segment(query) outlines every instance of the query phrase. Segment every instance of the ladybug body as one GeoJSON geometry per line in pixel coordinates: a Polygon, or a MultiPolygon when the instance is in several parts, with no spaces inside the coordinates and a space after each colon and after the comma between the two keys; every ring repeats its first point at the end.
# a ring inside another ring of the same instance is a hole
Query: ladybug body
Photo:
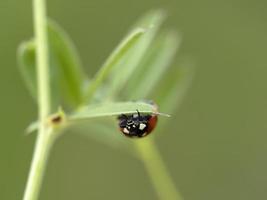
{"type": "Polygon", "coordinates": [[[151,114],[153,115],[145,114],[140,114],[138,110],[137,109],[137,113],[131,114],[130,115],[122,114],[118,117],[119,121],[119,125],[121,132],[125,135],[129,137],[136,137],[140,138],[145,136],[149,134],[155,127],[157,123],[157,115],[151,114]]]}

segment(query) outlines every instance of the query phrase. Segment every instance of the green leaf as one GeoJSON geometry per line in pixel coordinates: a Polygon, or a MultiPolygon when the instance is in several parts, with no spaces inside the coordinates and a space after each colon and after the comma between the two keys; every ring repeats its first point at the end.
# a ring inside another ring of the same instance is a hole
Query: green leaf
{"type": "Polygon", "coordinates": [[[26,129],[25,132],[26,136],[27,135],[34,132],[38,130],[39,122],[37,121],[33,121],[35,122],[30,123],[26,129]]]}
{"type": "Polygon", "coordinates": [[[76,120],[85,120],[93,118],[102,117],[106,117],[117,116],[121,114],[130,114],[135,113],[138,111],[137,110],[141,113],[151,114],[154,113],[156,114],[168,116],[167,114],[163,114],[156,111],[154,106],[148,103],[140,102],[118,102],[114,103],[108,102],[110,103],[93,104],[81,109],[81,110],[73,114],[73,115],[69,116],[69,121],[76,120]]]}
{"type": "MultiPolygon", "coordinates": [[[[36,48],[34,40],[30,40],[20,44],[17,55],[19,69],[27,87],[30,93],[35,100],[37,100],[37,94],[36,63],[36,48]]],[[[52,108],[55,109],[59,104],[59,93],[57,92],[59,89],[56,78],[54,78],[56,74],[55,69],[51,69],[50,72],[50,81],[49,79],[52,94],[51,96],[51,100],[52,108]]]]}
{"type": "MultiPolygon", "coordinates": [[[[84,75],[81,69],[81,65],[77,54],[73,44],[70,39],[63,30],[57,25],[53,22],[49,21],[48,28],[49,52],[50,78],[50,82],[53,110],[57,109],[60,104],[64,104],[70,107],[76,107],[82,103],[83,97],[82,87],[85,81],[84,75]]],[[[30,40],[21,44],[18,49],[18,61],[20,70],[28,88],[35,99],[37,95],[36,76],[36,57],[35,59],[36,49],[34,40],[30,40]]]]}
{"type": "Polygon", "coordinates": [[[154,93],[155,99],[156,101],[164,112],[173,113],[178,110],[177,109],[180,105],[185,96],[187,90],[191,84],[193,78],[194,72],[194,68],[191,63],[186,62],[182,62],[180,67],[173,68],[173,71],[170,71],[166,77],[169,77],[164,79],[159,83],[159,91],[161,92],[155,91],[154,93]]]}
{"type": "Polygon", "coordinates": [[[136,42],[138,42],[141,37],[145,32],[145,29],[140,28],[136,28],[123,40],[122,41],[109,57],[104,64],[100,69],[91,82],[86,97],[86,102],[89,102],[95,94],[97,90],[105,80],[110,73],[112,69],[128,51],[136,42]]]}
{"type": "Polygon", "coordinates": [[[142,62],[132,75],[125,88],[124,89],[124,93],[120,94],[130,99],[138,99],[148,97],[155,88],[158,82],[165,76],[165,72],[171,64],[181,40],[178,36],[176,32],[167,32],[159,36],[158,36],[149,49],[146,53],[142,62]]]}
{"type": "Polygon", "coordinates": [[[58,85],[60,85],[60,91],[62,100],[74,107],[76,107],[82,103],[83,99],[83,94],[82,87],[85,82],[85,78],[84,73],[82,70],[81,63],[77,52],[74,45],[69,37],[63,29],[58,25],[54,22],[50,20],[48,24],[48,31],[50,56],[51,64],[51,68],[57,70],[54,78],[58,80],[58,85]]]}
{"type": "Polygon", "coordinates": [[[19,47],[18,48],[17,57],[19,69],[27,87],[32,96],[36,99],[37,97],[37,92],[36,73],[36,64],[35,55],[35,44],[33,40],[30,41],[21,43],[19,47]]]}
{"type": "MultiPolygon", "coordinates": [[[[36,63],[36,48],[34,40],[30,40],[30,41],[23,42],[19,47],[17,56],[19,69],[28,89],[35,100],[37,100],[37,94],[36,63]]],[[[53,70],[50,66],[50,81],[49,79],[52,94],[51,96],[51,100],[52,108],[55,109],[58,107],[59,103],[59,85],[57,84],[58,80],[56,78],[57,74],[54,67],[53,70]]]]}
{"type": "Polygon", "coordinates": [[[92,104],[80,110],[80,111],[69,116],[67,122],[71,125],[72,129],[77,130],[85,136],[86,136],[115,148],[122,148],[133,154],[135,153],[131,147],[132,141],[126,138],[118,129],[118,123],[114,117],[123,114],[129,114],[136,113],[138,109],[140,113],[152,114],[153,113],[164,116],[169,116],[169,115],[156,112],[154,106],[148,103],[142,102],[119,102],[113,103],[109,102],[109,103],[96,104],[92,104]]]}
{"type": "Polygon", "coordinates": [[[161,11],[152,11],[143,17],[137,22],[136,26],[142,27],[146,29],[147,33],[141,38],[139,42],[134,45],[121,60],[116,66],[114,66],[109,76],[109,80],[107,86],[107,93],[103,97],[104,99],[108,98],[109,99],[114,99],[118,94],[121,91],[131,78],[131,77],[139,66],[145,54],[149,49],[149,47],[153,40],[157,32],[165,17],[164,13],[161,11]]]}

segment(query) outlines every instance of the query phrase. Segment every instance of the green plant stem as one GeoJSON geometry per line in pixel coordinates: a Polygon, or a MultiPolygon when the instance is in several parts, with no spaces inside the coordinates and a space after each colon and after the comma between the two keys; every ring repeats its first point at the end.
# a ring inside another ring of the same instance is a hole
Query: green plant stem
{"type": "Polygon", "coordinates": [[[138,141],[135,142],[136,149],[138,153],[140,159],[142,160],[153,185],[158,195],[159,199],[164,200],[183,200],[170,176],[166,167],[154,142],[151,138],[150,138],[138,141]]]}
{"type": "Polygon", "coordinates": [[[33,12],[34,24],[35,40],[37,51],[36,55],[37,61],[37,76],[38,100],[39,122],[37,140],[35,147],[29,175],[24,195],[24,200],[37,200],[41,186],[42,180],[50,149],[53,143],[54,139],[52,129],[47,127],[45,123],[47,117],[50,113],[50,92],[49,77],[48,54],[48,45],[46,19],[46,11],[45,0],[33,0],[33,12]]]}
{"type": "Polygon", "coordinates": [[[31,165],[30,171],[24,196],[23,200],[37,200],[41,186],[42,181],[47,161],[50,150],[54,140],[52,136],[52,131],[48,131],[46,129],[44,133],[40,133],[38,134],[33,157],[31,165]]]}
{"type": "Polygon", "coordinates": [[[47,116],[50,112],[50,96],[49,73],[49,68],[48,49],[47,28],[46,11],[45,0],[33,0],[33,5],[34,25],[35,39],[37,50],[37,78],[38,96],[39,116],[39,120],[43,122],[47,116]]]}

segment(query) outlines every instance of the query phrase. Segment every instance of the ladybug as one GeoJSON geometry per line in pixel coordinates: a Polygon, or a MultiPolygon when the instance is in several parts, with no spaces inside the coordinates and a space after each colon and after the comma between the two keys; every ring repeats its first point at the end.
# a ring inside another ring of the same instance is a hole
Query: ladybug
{"type": "Polygon", "coordinates": [[[137,113],[131,114],[130,115],[122,114],[118,117],[119,123],[119,127],[121,132],[125,135],[132,138],[136,137],[139,138],[146,136],[150,133],[151,133],[154,128],[156,127],[157,121],[157,115],[155,114],[140,114],[138,110],[137,109],[137,113]]]}

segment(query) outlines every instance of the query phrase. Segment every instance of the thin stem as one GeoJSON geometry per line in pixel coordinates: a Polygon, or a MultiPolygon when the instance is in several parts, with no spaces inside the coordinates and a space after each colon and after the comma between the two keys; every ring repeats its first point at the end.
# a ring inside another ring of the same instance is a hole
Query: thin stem
{"type": "Polygon", "coordinates": [[[150,138],[142,140],[136,141],[135,145],[140,159],[142,160],[153,185],[158,195],[159,199],[164,200],[168,199],[169,200],[183,200],[182,196],[179,193],[169,173],[162,159],[154,141],[150,138]]]}
{"type": "Polygon", "coordinates": [[[39,120],[43,122],[47,116],[50,112],[50,97],[49,76],[48,53],[48,49],[47,28],[46,11],[45,0],[33,0],[34,18],[34,22],[35,40],[37,48],[37,72],[38,92],[38,96],[39,116],[39,120]]]}
{"type": "Polygon", "coordinates": [[[54,140],[52,129],[45,126],[45,122],[47,117],[50,113],[50,94],[49,77],[48,54],[47,24],[46,19],[46,11],[45,0],[33,0],[33,11],[35,39],[37,50],[36,56],[37,60],[37,73],[38,95],[38,103],[39,119],[38,134],[33,157],[26,187],[23,200],[36,200],[38,197],[46,164],[50,149],[54,140]]]}
{"type": "Polygon", "coordinates": [[[40,190],[43,177],[47,161],[52,144],[54,140],[52,136],[52,132],[45,131],[47,132],[43,133],[38,134],[33,157],[32,161],[29,175],[25,192],[23,200],[34,200],[38,199],[39,192],[40,190]]]}

